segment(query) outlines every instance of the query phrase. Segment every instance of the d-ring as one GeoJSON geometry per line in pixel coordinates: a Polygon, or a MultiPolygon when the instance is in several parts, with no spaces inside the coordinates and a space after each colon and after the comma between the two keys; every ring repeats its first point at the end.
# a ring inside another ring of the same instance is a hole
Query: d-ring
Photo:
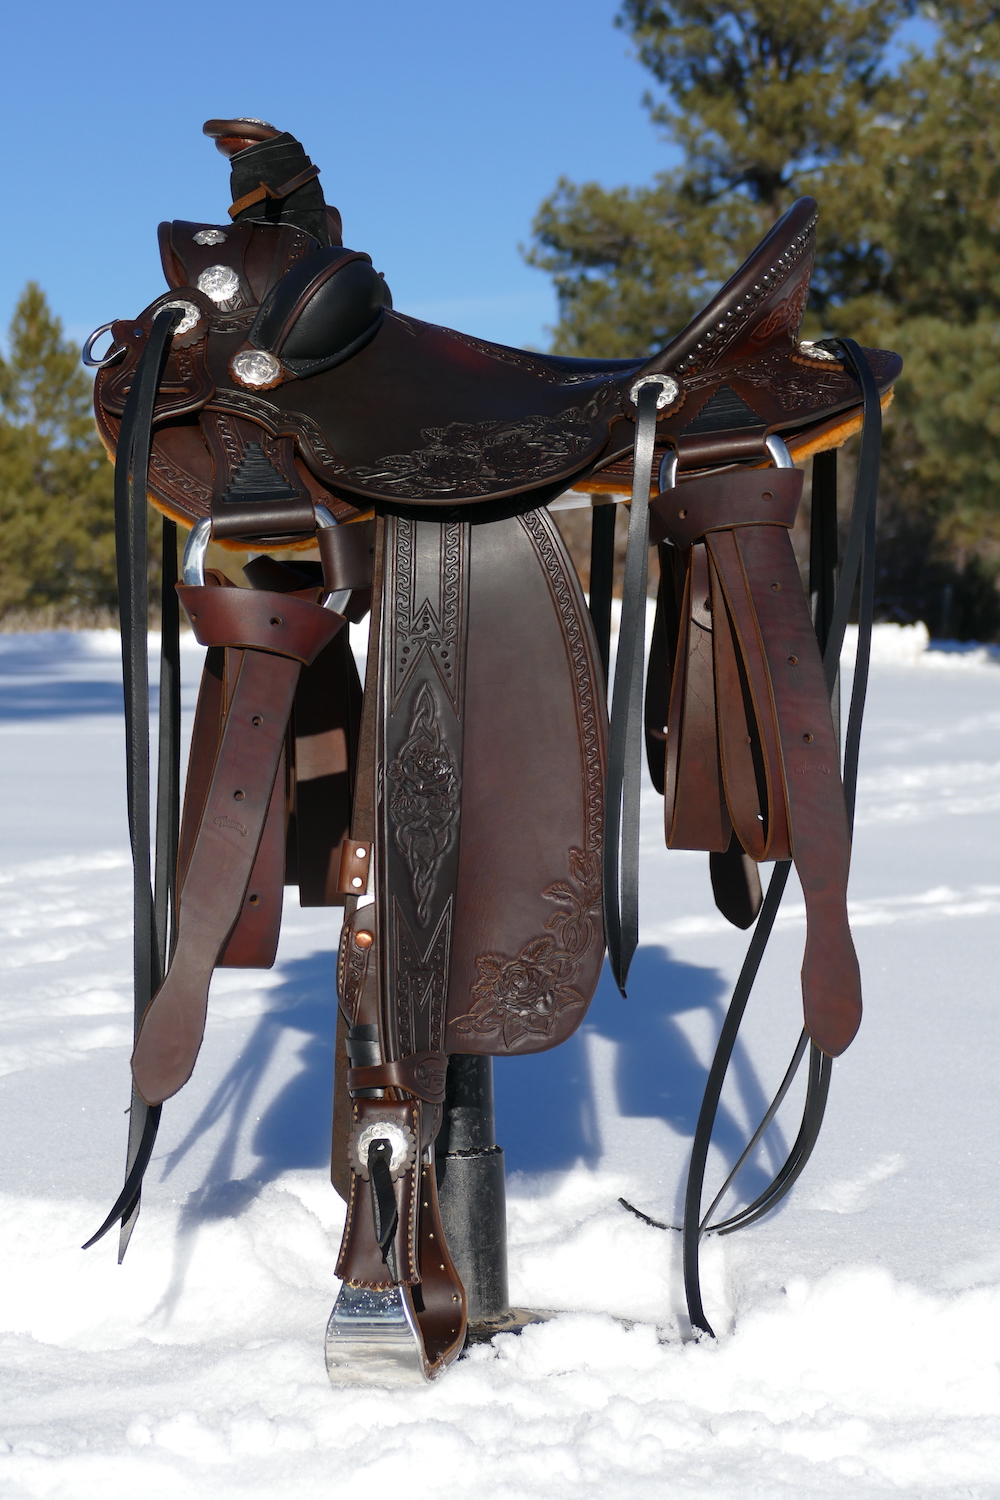
{"type": "Polygon", "coordinates": [[[108,354],[102,359],[95,359],[92,354],[93,347],[98,339],[113,328],[113,322],[109,322],[95,330],[87,339],[82,350],[82,361],[85,366],[97,369],[104,369],[122,357],[126,351],[126,345],[114,345],[108,354]]]}
{"type": "MultiPolygon", "coordinates": [[[[205,559],[208,545],[211,539],[212,522],[210,518],[205,518],[195,524],[189,535],[184,551],[181,573],[183,585],[204,587],[205,577],[205,559]]],[[[350,599],[351,590],[340,590],[328,594],[323,603],[323,607],[340,614],[350,599]]],[[[318,530],[332,528],[338,524],[326,506],[318,503],[315,507],[315,517],[318,530]]]]}

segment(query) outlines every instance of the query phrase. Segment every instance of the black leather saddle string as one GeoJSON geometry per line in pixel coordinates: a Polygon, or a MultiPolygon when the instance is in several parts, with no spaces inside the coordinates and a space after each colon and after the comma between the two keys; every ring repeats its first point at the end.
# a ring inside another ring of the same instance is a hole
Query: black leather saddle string
{"type": "Polygon", "coordinates": [[[592,510],[589,591],[589,609],[593,623],[606,684],[609,676],[611,623],[614,567],[614,539],[617,507],[615,503],[594,504],[592,510]]]}
{"type": "MultiPolygon", "coordinates": [[[[169,894],[162,884],[167,859],[158,862],[160,889],[156,902],[150,876],[150,765],[148,651],[147,491],[156,397],[170,351],[170,338],[184,311],[176,308],[158,312],[137,367],[122,417],[115,465],[115,528],[125,716],[127,805],[133,866],[134,1017],[136,1029],[161,979],[166,955],[169,894]]],[[[123,1257],[138,1212],[142,1178],[155,1142],[161,1108],[146,1105],[133,1088],[125,1185],[104,1222],[83,1248],[90,1248],[120,1219],[119,1263],[123,1257]]],[[[179,638],[174,640],[167,613],[166,664],[161,660],[161,687],[166,676],[168,691],[166,724],[161,722],[160,747],[179,738],[179,727],[171,723],[173,702],[179,703],[179,686],[174,686],[179,660],[179,638]]],[[[170,784],[169,770],[161,765],[157,791],[170,784]]],[[[169,817],[158,810],[158,831],[169,826],[169,817]]],[[[176,572],[176,542],[173,568],[176,572]]]]}
{"type": "MultiPolygon", "coordinates": [[[[712,1226],[700,1210],[709,1148],[723,1086],[742,1019],[787,880],[790,864],[776,865],[717,1046],[695,1132],[685,1198],[683,1258],[686,1296],[692,1325],[712,1334],[701,1300],[698,1244],[704,1232],[730,1233],[759,1219],[786,1195],[806,1165],[817,1140],[824,1115],[832,1070],[831,1060],[811,1045],[809,1079],[800,1129],[787,1159],[763,1193],[739,1213],[712,1226]]],[[[881,428],[881,408],[877,388],[864,354],[853,340],[841,341],[863,393],[864,426],[847,549],[826,632],[822,629],[827,612],[820,601],[818,622],[828,684],[832,693],[838,680],[840,653],[860,569],[862,580],[857,663],[845,741],[844,781],[849,823],[852,827],[861,729],[869,665],[874,591],[874,552],[881,428]]],[[[802,1057],[801,1040],[772,1105],[726,1183],[728,1187],[772,1120],[802,1057]]]]}
{"type": "Polygon", "coordinates": [[[638,893],[640,762],[644,730],[642,708],[644,637],[648,569],[649,501],[655,443],[657,402],[663,388],[652,380],[638,389],[632,490],[619,637],[611,707],[603,861],[603,893],[606,939],[612,971],[623,996],[629,967],[638,942],[638,893]]]}

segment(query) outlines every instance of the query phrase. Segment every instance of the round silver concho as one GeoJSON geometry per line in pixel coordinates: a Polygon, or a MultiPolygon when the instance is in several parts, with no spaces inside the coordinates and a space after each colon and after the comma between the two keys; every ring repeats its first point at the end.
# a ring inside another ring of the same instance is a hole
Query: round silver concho
{"type": "Polygon", "coordinates": [[[372,1121],[355,1127],[349,1143],[349,1155],[354,1171],[366,1181],[369,1177],[368,1156],[371,1143],[380,1140],[387,1140],[391,1146],[390,1175],[396,1181],[414,1162],[416,1155],[416,1140],[412,1129],[395,1121],[387,1120],[380,1122],[372,1121]]]}
{"type": "Polygon", "coordinates": [[[162,304],[162,309],[178,309],[183,310],[184,316],[178,325],[174,328],[173,333],[174,338],[188,334],[198,325],[202,317],[202,311],[196,304],[183,300],[174,300],[162,304]]]}
{"type": "Polygon", "coordinates": [[[644,376],[637,380],[630,389],[629,394],[631,401],[636,405],[639,392],[646,385],[655,384],[660,387],[656,402],[656,409],[661,411],[674,404],[678,397],[681,389],[680,382],[672,376],[658,373],[644,376]]]}
{"type": "Polygon", "coordinates": [[[239,294],[240,288],[239,276],[229,266],[215,265],[207,268],[198,275],[196,287],[218,305],[231,301],[239,294]]]}
{"type": "Polygon", "coordinates": [[[281,363],[273,354],[263,351],[244,350],[234,355],[230,363],[230,370],[235,380],[241,385],[249,389],[268,389],[280,384],[283,374],[281,363]]]}
{"type": "Polygon", "coordinates": [[[215,246],[224,243],[227,238],[225,233],[217,229],[204,229],[197,232],[193,237],[194,243],[202,247],[215,246]]]}

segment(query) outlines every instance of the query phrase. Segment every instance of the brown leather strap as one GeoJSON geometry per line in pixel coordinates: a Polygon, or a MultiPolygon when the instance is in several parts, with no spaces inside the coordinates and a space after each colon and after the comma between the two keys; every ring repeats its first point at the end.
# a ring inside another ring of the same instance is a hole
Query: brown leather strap
{"type": "Polygon", "coordinates": [[[846,897],[850,858],[850,839],[840,771],[840,755],[816,639],[788,534],[773,528],[754,528],[739,532],[736,539],[745,575],[749,579],[765,654],[784,771],[790,851],[801,883],[806,907],[807,936],[802,975],[805,1021],[811,1036],[825,1053],[836,1057],[848,1046],[860,1026],[862,1004],[860,974],[848,921],[846,897]]]}
{"type": "Polygon", "coordinates": [[[444,1103],[448,1059],[443,1053],[424,1051],[377,1066],[354,1067],[349,1070],[347,1084],[350,1091],[374,1088],[397,1088],[433,1104],[444,1103]]]}
{"type": "Polygon", "coordinates": [[[693,546],[682,605],[682,619],[668,721],[665,790],[666,839],[668,847],[722,851],[728,848],[733,828],[725,802],[716,719],[716,696],[709,569],[704,544],[693,546]],[[682,744],[686,753],[678,754],[682,744]]]}
{"type": "Polygon", "coordinates": [[[682,484],[653,501],[659,523],[677,546],[687,549],[687,576],[668,728],[666,791],[667,843],[673,847],[725,848],[715,767],[720,766],[724,804],[741,845],[756,860],[794,858],[806,900],[807,934],[802,980],[805,1021],[811,1037],[825,1053],[838,1056],[855,1036],[861,1017],[860,975],[848,924],[846,898],[850,844],[837,744],[820,655],[790,538],[803,477],[797,471],[764,470],[716,475],[682,484]]]}
{"type": "Polygon", "coordinates": [[[308,590],[309,599],[262,590],[205,588],[179,584],[177,591],[199,643],[207,646],[224,645],[290,657],[303,665],[311,663],[320,651],[345,623],[344,616],[319,608],[314,602],[316,590],[308,590]]]}
{"type": "MultiPolygon", "coordinates": [[[[734,531],[710,532],[706,541],[713,567],[715,610],[720,616],[727,612],[731,632],[719,631],[719,642],[730,642],[741,680],[744,707],[749,709],[751,751],[759,745],[759,759],[755,759],[763,833],[762,853],[748,849],[756,859],[784,859],[790,855],[783,765],[780,750],[780,737],[765,653],[750,583],[744,573],[734,531]]],[[[791,549],[787,530],[773,533],[791,549]]],[[[737,735],[743,725],[737,716],[737,735]]],[[[734,815],[734,827],[741,831],[734,815]]],[[[760,587],[770,587],[764,580],[760,587]]]]}
{"type": "Polygon", "coordinates": [[[149,1104],[159,1103],[178,1091],[191,1075],[204,1032],[211,975],[240,910],[262,834],[300,666],[290,659],[246,652],[224,730],[200,828],[179,900],[176,950],[168,974],[144,1015],[132,1059],[132,1072],[140,1094],[149,1104]]]}
{"type": "Polygon", "coordinates": [[[234,201],[228,211],[230,218],[234,219],[245,209],[268,198],[277,199],[285,198],[297,189],[319,176],[321,170],[318,166],[312,165],[276,188],[272,188],[263,182],[255,189],[234,201]]]}
{"type": "Polygon", "coordinates": [[[224,588],[185,586],[178,590],[198,637],[208,645],[256,645],[260,639],[274,644],[272,651],[245,649],[227,710],[199,830],[190,853],[179,898],[176,948],[167,976],[144,1015],[131,1064],[137,1088],[147,1103],[158,1103],[175,1093],[191,1074],[203,1038],[211,974],[239,916],[259,850],[285,742],[286,729],[302,662],[311,660],[343,624],[343,619],[295,597],[224,588]]]}

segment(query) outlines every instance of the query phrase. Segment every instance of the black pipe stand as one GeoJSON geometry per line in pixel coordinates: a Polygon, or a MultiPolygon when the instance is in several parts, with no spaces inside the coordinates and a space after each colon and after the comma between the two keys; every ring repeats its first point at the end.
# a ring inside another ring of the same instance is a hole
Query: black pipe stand
{"type": "Polygon", "coordinates": [[[504,1156],[495,1139],[492,1057],[454,1054],[449,1061],[444,1117],[436,1148],[437,1175],[442,1220],[448,1246],[467,1293],[469,1325],[506,1320],[510,1315],[508,1287],[504,1156]]]}

